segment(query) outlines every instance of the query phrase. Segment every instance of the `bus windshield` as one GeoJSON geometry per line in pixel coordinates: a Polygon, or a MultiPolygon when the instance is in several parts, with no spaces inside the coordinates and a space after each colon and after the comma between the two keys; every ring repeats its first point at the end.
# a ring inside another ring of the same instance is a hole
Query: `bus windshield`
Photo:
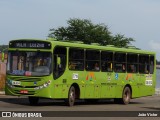
{"type": "Polygon", "coordinates": [[[42,76],[49,75],[51,72],[51,61],[52,57],[51,56],[51,52],[38,52],[40,51],[34,52],[17,51],[9,51],[8,54],[8,59],[7,74],[9,74],[17,76],[42,76]]]}

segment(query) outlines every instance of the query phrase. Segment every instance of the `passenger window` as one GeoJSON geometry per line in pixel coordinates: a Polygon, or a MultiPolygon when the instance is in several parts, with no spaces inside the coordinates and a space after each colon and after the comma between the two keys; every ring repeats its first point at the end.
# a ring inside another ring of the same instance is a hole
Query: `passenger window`
{"type": "Polygon", "coordinates": [[[150,74],[153,74],[154,72],[154,56],[150,56],[150,74]]]}
{"type": "Polygon", "coordinates": [[[127,54],[127,72],[130,73],[134,73],[138,72],[138,55],[136,54],[127,54]]]}
{"type": "Polygon", "coordinates": [[[86,66],[85,67],[87,71],[100,71],[100,52],[98,51],[90,50],[86,50],[86,66]]]}
{"type": "Polygon", "coordinates": [[[64,72],[66,67],[66,48],[64,47],[56,47],[54,51],[54,59],[53,64],[54,62],[53,66],[54,64],[53,70],[54,68],[53,72],[54,70],[53,74],[54,72],[54,78],[56,79],[61,76],[64,72]]]}
{"type": "Polygon", "coordinates": [[[149,72],[149,55],[139,55],[139,73],[148,74],[149,72]]]}
{"type": "Polygon", "coordinates": [[[81,49],[70,48],[69,51],[69,64],[68,65],[70,70],[84,70],[84,51],[85,50],[81,49]]]}
{"type": "Polygon", "coordinates": [[[126,72],[126,53],[115,53],[114,56],[114,71],[117,72],[126,72]]]}
{"type": "Polygon", "coordinates": [[[106,52],[102,51],[101,54],[101,68],[102,72],[108,71],[106,72],[112,72],[113,70],[113,52],[106,52]]]}

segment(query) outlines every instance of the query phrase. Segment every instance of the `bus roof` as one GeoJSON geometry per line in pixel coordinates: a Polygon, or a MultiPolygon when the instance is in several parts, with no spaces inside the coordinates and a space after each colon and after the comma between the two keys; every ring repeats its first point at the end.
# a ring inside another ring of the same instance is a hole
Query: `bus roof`
{"type": "Polygon", "coordinates": [[[104,50],[119,52],[135,53],[144,54],[156,54],[156,53],[152,51],[142,50],[135,47],[131,47],[133,46],[126,48],[114,47],[116,46],[112,45],[103,46],[96,44],[98,43],[88,44],[84,44],[83,42],[79,41],[68,41],[70,40],[60,41],[55,39],[51,39],[51,38],[46,40],[38,39],[22,39],[12,40],[9,42],[20,41],[38,41],[50,43],[53,45],[51,46],[64,46],[68,47],[81,48],[92,49],[96,50],[100,50],[104,51],[102,50],[106,51],[104,50]]]}

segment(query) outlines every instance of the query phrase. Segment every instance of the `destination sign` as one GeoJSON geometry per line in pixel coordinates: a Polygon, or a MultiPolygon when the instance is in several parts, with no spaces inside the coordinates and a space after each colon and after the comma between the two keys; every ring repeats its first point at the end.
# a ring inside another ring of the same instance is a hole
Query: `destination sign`
{"type": "Polygon", "coordinates": [[[10,48],[26,48],[41,49],[51,49],[51,43],[47,42],[39,41],[21,41],[17,40],[19,41],[11,41],[9,45],[10,48]]]}

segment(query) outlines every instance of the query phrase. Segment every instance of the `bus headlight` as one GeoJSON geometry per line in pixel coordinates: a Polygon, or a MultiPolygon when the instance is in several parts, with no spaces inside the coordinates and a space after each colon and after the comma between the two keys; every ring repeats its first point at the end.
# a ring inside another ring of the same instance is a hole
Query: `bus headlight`
{"type": "Polygon", "coordinates": [[[45,88],[49,86],[51,82],[51,80],[50,80],[46,82],[42,85],[36,87],[33,89],[37,90],[45,88]]]}
{"type": "Polygon", "coordinates": [[[6,82],[7,86],[9,86],[11,88],[15,88],[14,84],[13,86],[11,80],[7,80],[6,82]]]}

